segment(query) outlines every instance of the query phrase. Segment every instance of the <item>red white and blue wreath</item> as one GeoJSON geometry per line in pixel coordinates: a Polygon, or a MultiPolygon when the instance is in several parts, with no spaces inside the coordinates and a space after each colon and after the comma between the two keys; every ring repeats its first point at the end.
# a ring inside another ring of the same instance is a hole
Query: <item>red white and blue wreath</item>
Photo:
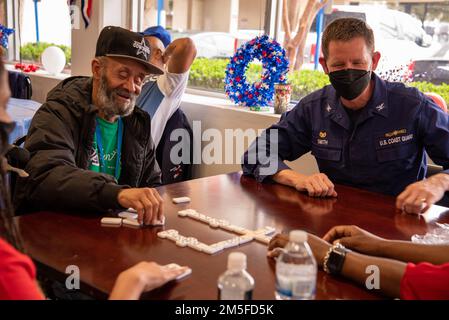
{"type": "Polygon", "coordinates": [[[273,101],[274,91],[274,85],[278,83],[282,84],[286,83],[289,66],[289,61],[287,60],[285,51],[279,43],[265,35],[256,38],[242,45],[231,59],[226,69],[225,86],[225,91],[228,97],[235,103],[244,106],[252,107],[255,106],[266,106],[273,101]],[[253,59],[257,59],[262,62],[263,69],[261,77],[261,81],[251,84],[247,82],[245,74],[249,64],[253,59]]]}

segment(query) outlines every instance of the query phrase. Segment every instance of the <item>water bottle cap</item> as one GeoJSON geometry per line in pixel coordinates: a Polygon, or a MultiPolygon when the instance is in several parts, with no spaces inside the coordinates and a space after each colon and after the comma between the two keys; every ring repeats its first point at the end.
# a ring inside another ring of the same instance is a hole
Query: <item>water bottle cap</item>
{"type": "Polygon", "coordinates": [[[238,270],[242,270],[246,269],[247,262],[247,258],[246,255],[240,252],[233,252],[229,254],[228,259],[228,270],[234,269],[233,270],[237,269],[238,270]]]}
{"type": "Polygon", "coordinates": [[[299,230],[292,230],[289,235],[289,240],[293,242],[297,242],[299,243],[306,242],[307,240],[307,234],[305,231],[299,230]]]}

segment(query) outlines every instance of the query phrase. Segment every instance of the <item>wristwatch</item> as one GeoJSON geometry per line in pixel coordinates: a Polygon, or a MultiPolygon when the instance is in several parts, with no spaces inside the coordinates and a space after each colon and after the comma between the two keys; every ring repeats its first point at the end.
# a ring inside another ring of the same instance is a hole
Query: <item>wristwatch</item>
{"type": "Polygon", "coordinates": [[[344,263],[346,254],[349,250],[339,243],[338,243],[330,247],[324,258],[323,263],[323,268],[326,273],[336,275],[340,274],[344,263]]]}

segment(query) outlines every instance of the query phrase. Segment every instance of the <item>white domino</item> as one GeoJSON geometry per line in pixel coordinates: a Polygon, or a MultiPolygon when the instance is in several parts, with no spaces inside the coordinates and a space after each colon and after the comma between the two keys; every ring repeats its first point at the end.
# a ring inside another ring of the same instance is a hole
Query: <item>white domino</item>
{"type": "Polygon", "coordinates": [[[198,212],[191,210],[193,211],[190,211],[187,213],[188,217],[193,218],[191,219],[199,220],[199,218],[200,214],[198,212]]]}
{"type": "Polygon", "coordinates": [[[203,252],[212,255],[219,252],[224,248],[222,247],[215,247],[203,244],[201,247],[202,251],[203,252]]]}
{"type": "Polygon", "coordinates": [[[242,227],[240,227],[240,228],[235,231],[235,232],[240,234],[243,235],[252,234],[252,231],[242,227]]]}
{"type": "Polygon", "coordinates": [[[165,225],[165,215],[164,217],[163,215],[162,220],[156,220],[149,225],[151,226],[161,226],[165,225]]]}
{"type": "Polygon", "coordinates": [[[239,237],[236,237],[229,240],[226,240],[219,243],[225,247],[223,248],[228,248],[237,247],[239,244],[239,237]]]}
{"type": "Polygon", "coordinates": [[[250,231],[242,227],[237,226],[233,225],[231,225],[231,231],[232,231],[239,234],[243,235],[249,233],[250,231]]]}
{"type": "Polygon", "coordinates": [[[171,229],[166,231],[166,235],[165,237],[170,240],[175,242],[178,237],[178,231],[174,230],[175,229],[171,229]]]}
{"type": "Polygon", "coordinates": [[[241,245],[252,241],[253,239],[254,241],[254,237],[251,235],[245,235],[238,237],[239,241],[239,245],[241,245]]]}
{"type": "Polygon", "coordinates": [[[199,242],[194,244],[193,244],[190,246],[189,244],[189,247],[193,248],[195,250],[201,252],[203,251],[203,247],[206,246],[204,243],[199,242]]]}
{"type": "Polygon", "coordinates": [[[172,201],[177,204],[182,203],[186,203],[191,201],[192,200],[188,197],[179,197],[177,198],[173,198],[172,201]]]}
{"type": "Polygon", "coordinates": [[[180,247],[185,247],[187,246],[187,242],[184,240],[180,239],[176,241],[176,245],[180,247]]]}
{"type": "Polygon", "coordinates": [[[220,229],[221,228],[228,231],[234,232],[234,229],[236,226],[229,224],[225,225],[220,225],[220,229]]]}
{"type": "Polygon", "coordinates": [[[274,233],[275,233],[276,229],[274,227],[266,226],[265,228],[264,226],[265,232],[264,234],[266,235],[270,235],[274,233]]]}
{"type": "Polygon", "coordinates": [[[222,250],[224,249],[224,245],[220,242],[218,243],[217,243],[210,245],[211,247],[216,248],[222,250]]]}
{"type": "Polygon", "coordinates": [[[186,241],[187,242],[187,246],[194,249],[194,247],[198,245],[199,241],[195,238],[192,237],[188,237],[186,241]]]}
{"type": "Polygon", "coordinates": [[[162,232],[158,232],[157,235],[158,237],[163,239],[167,238],[167,234],[168,235],[167,231],[160,231],[162,232]]]}
{"type": "Polygon", "coordinates": [[[105,217],[101,219],[101,224],[108,225],[120,226],[122,224],[122,220],[121,218],[105,217]]]}
{"type": "Polygon", "coordinates": [[[178,211],[178,215],[184,217],[188,216],[188,211],[186,210],[180,210],[182,211],[178,211]]]}
{"type": "Polygon", "coordinates": [[[127,219],[123,219],[122,225],[123,224],[125,226],[137,227],[141,227],[141,224],[136,220],[127,219]]]}
{"type": "Polygon", "coordinates": [[[222,228],[223,226],[227,226],[231,223],[227,220],[222,219],[218,220],[219,227],[222,228]]]}
{"type": "Polygon", "coordinates": [[[264,235],[256,235],[254,238],[255,240],[265,244],[269,244],[269,243],[272,238],[272,237],[264,235]]]}
{"type": "Polygon", "coordinates": [[[196,238],[190,237],[184,237],[179,235],[177,231],[172,229],[170,230],[159,232],[157,235],[161,238],[165,238],[174,242],[180,247],[188,247],[200,252],[212,255],[223,250],[245,244],[255,240],[264,244],[268,244],[272,238],[272,234],[275,232],[275,228],[268,226],[255,230],[251,230],[232,224],[227,220],[223,219],[217,219],[198,212],[193,209],[178,210],[178,215],[182,217],[188,217],[205,223],[214,228],[218,228],[235,233],[239,235],[231,239],[208,245],[198,241],[196,238]]]}
{"type": "MultiPolygon", "coordinates": [[[[175,278],[175,280],[180,280],[188,276],[192,273],[192,269],[190,268],[188,268],[185,272],[175,278]]],[[[168,269],[178,269],[183,268],[177,264],[173,263],[172,263],[165,266],[164,267],[168,269]]]]}
{"type": "Polygon", "coordinates": [[[217,228],[219,227],[219,223],[218,220],[214,219],[213,218],[210,222],[209,220],[209,226],[213,228],[217,228]]]}
{"type": "Polygon", "coordinates": [[[136,212],[138,211],[133,208],[128,208],[127,211],[131,213],[138,213],[136,212]]]}
{"type": "Polygon", "coordinates": [[[138,214],[137,213],[133,213],[128,211],[123,211],[118,214],[118,217],[125,219],[137,220],[138,216],[138,214]]]}

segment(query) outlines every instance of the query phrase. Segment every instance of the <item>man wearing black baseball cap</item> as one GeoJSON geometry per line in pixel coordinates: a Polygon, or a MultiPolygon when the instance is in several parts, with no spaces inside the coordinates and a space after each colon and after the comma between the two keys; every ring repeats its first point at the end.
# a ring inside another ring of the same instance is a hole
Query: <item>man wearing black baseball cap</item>
{"type": "Polygon", "coordinates": [[[150,81],[143,87],[142,92],[137,101],[137,105],[150,114],[152,130],[151,129],[152,138],[157,149],[157,158],[162,170],[162,182],[165,184],[184,180],[189,178],[187,174],[183,174],[191,171],[188,164],[184,165],[186,168],[181,168],[178,163],[172,163],[170,156],[170,145],[174,143],[170,140],[171,130],[175,130],[181,127],[186,123],[184,114],[179,109],[182,97],[186,89],[189,75],[189,70],[196,56],[196,48],[191,38],[181,38],[171,41],[171,35],[167,30],[160,26],[154,26],[148,28],[141,33],[149,43],[153,54],[152,63],[166,69],[165,73],[156,79],[158,80],[150,81]],[[181,175],[180,170],[184,172],[181,175]]]}
{"type": "Polygon", "coordinates": [[[140,93],[145,79],[149,76],[163,74],[164,70],[151,61],[152,51],[147,40],[141,35],[122,28],[109,26],[103,29],[98,38],[95,57],[92,61],[92,77],[70,77],[59,84],[47,95],[47,100],[36,113],[32,121],[24,147],[30,151],[31,157],[26,169],[30,176],[19,181],[16,189],[15,200],[16,208],[21,212],[43,210],[66,210],[103,212],[131,207],[137,210],[139,222],[147,225],[160,223],[163,219],[162,200],[157,191],[151,188],[160,184],[160,170],[155,158],[155,149],[151,137],[151,121],[149,115],[135,106],[136,98],[140,93]]]}

